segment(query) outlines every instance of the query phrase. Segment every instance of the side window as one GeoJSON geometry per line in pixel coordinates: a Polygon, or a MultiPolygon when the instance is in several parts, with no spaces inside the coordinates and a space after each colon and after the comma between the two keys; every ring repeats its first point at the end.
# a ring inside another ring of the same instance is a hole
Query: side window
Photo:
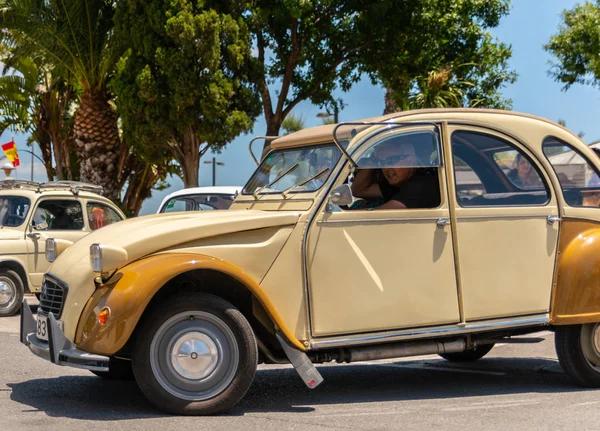
{"type": "Polygon", "coordinates": [[[34,213],[33,218],[34,227],[38,230],[80,230],[84,228],[82,205],[79,202],[71,200],[44,200],[39,203],[34,213]]]}
{"type": "Polygon", "coordinates": [[[582,207],[600,207],[600,179],[596,170],[585,157],[572,147],[559,139],[553,137],[549,137],[544,140],[542,148],[545,155],[553,167],[560,183],[564,198],[567,204],[571,206],[582,207]]]}
{"type": "Polygon", "coordinates": [[[485,188],[482,181],[477,174],[468,164],[458,157],[454,156],[454,161],[457,195],[459,200],[473,198],[485,194],[485,188]]]}
{"type": "Polygon", "coordinates": [[[96,230],[103,227],[117,222],[122,220],[121,216],[112,208],[104,204],[95,202],[88,202],[86,206],[87,210],[88,220],[91,230],[96,230]]]}
{"type": "Polygon", "coordinates": [[[386,131],[379,141],[362,154],[357,161],[357,166],[352,183],[352,193],[355,200],[349,209],[372,209],[435,208],[439,206],[441,202],[438,170],[441,165],[438,134],[433,130],[409,132],[386,131]]]}
{"type": "Polygon", "coordinates": [[[487,206],[511,206],[544,205],[549,201],[549,191],[537,167],[527,155],[507,141],[496,136],[483,133],[467,131],[457,131],[452,134],[452,148],[455,164],[454,168],[458,202],[462,207],[487,206]]]}
{"type": "Polygon", "coordinates": [[[165,204],[161,210],[161,213],[181,212],[186,211],[191,211],[195,209],[194,201],[192,199],[188,199],[184,197],[180,197],[178,198],[172,198],[165,204]]]}

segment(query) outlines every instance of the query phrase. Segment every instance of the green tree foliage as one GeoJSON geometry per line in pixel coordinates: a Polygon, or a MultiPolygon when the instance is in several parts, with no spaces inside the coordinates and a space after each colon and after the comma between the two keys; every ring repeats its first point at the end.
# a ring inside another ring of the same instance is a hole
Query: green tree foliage
{"type": "Polygon", "coordinates": [[[3,40],[16,54],[33,58],[38,65],[50,65],[55,72],[62,76],[69,76],[80,88],[81,92],[74,120],[74,132],[77,151],[80,161],[80,180],[103,186],[106,195],[113,199],[117,199],[120,191],[117,186],[120,175],[119,164],[122,151],[115,112],[109,103],[110,97],[106,85],[112,71],[122,51],[111,41],[113,24],[114,2],[110,0],[1,0],[0,5],[0,22],[4,30],[1,34],[3,40]]]}
{"type": "Polygon", "coordinates": [[[600,32],[599,28],[600,18],[600,1],[577,4],[573,9],[563,11],[561,15],[562,21],[556,35],[552,36],[549,43],[544,48],[556,57],[549,74],[557,81],[564,84],[564,90],[577,83],[600,87],[600,32]]]}
{"type": "Polygon", "coordinates": [[[209,149],[217,152],[240,133],[249,131],[259,110],[257,93],[248,80],[248,63],[250,56],[250,35],[240,13],[224,4],[187,0],[157,0],[150,2],[143,0],[128,0],[120,3],[115,20],[117,37],[130,48],[120,63],[113,87],[118,96],[118,105],[125,132],[143,152],[170,152],[180,166],[185,187],[198,186],[198,175],[200,156],[209,149]]]}
{"type": "Polygon", "coordinates": [[[75,145],[73,141],[73,119],[71,113],[75,95],[72,87],[60,77],[56,77],[47,70],[40,69],[30,57],[13,57],[7,50],[0,58],[4,64],[3,75],[0,79],[0,133],[9,130],[29,135],[28,145],[37,143],[41,150],[48,179],[64,179],[77,180],[79,176],[77,159],[73,154],[75,145]]]}
{"type": "Polygon", "coordinates": [[[297,116],[292,113],[287,116],[282,123],[281,127],[284,131],[284,134],[289,134],[301,130],[305,128],[305,121],[302,115],[297,116]]]}
{"type": "Polygon", "coordinates": [[[484,106],[509,107],[509,102],[502,99],[498,92],[503,85],[514,80],[515,75],[506,68],[511,48],[492,39],[486,29],[497,25],[500,17],[508,13],[508,0],[381,0],[376,2],[359,0],[254,0],[247,15],[256,43],[256,79],[261,95],[268,135],[277,135],[284,119],[299,102],[306,100],[332,110],[338,104],[331,96],[335,89],[347,91],[359,78],[362,72],[368,73],[375,83],[382,83],[391,89],[390,94],[403,109],[409,105],[409,99],[418,79],[425,77],[432,71],[448,67],[456,71],[456,80],[475,84],[464,88],[465,100],[477,100],[484,106]],[[470,68],[457,69],[460,64],[473,64],[470,68]]]}
{"type": "MultiPolygon", "coordinates": [[[[440,79],[447,73],[445,91],[452,87],[454,95],[448,94],[444,105],[448,107],[485,107],[507,109],[511,108],[511,101],[503,98],[499,91],[505,86],[515,81],[517,75],[507,67],[512,50],[509,46],[494,39],[489,32],[509,10],[509,0],[494,0],[482,2],[478,0],[455,1],[451,0],[422,0],[411,3],[413,12],[397,16],[400,23],[396,28],[389,26],[381,28],[382,39],[387,41],[385,45],[376,44],[365,51],[364,70],[369,73],[374,82],[381,82],[388,88],[386,112],[410,109],[414,103],[414,95],[421,93],[435,93],[438,80],[430,78],[437,73],[440,79]],[[435,85],[431,90],[426,89],[429,82],[435,85]]],[[[386,8],[378,11],[367,22],[367,26],[395,12],[391,9],[386,8]]]]}

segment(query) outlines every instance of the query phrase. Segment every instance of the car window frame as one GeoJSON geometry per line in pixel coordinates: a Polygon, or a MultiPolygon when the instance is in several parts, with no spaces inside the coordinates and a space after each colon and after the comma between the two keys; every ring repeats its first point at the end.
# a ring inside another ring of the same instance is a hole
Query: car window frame
{"type": "MultiPolygon", "coordinates": [[[[507,135],[496,130],[478,126],[465,126],[461,124],[452,124],[456,127],[449,133],[449,150],[451,153],[451,158],[457,157],[467,164],[479,178],[485,188],[486,184],[482,177],[463,157],[456,155],[453,146],[453,137],[456,132],[466,132],[476,134],[487,135],[506,142],[508,147],[510,147],[525,157],[536,171],[545,189],[547,198],[545,202],[541,204],[490,205],[463,205],[458,197],[456,170],[453,162],[452,173],[454,181],[454,192],[456,196],[456,203],[458,207],[465,209],[477,208],[482,209],[505,208],[541,208],[551,205],[553,198],[553,186],[549,181],[548,174],[542,163],[535,155],[524,143],[512,136],[507,135]]],[[[494,158],[493,155],[502,150],[494,151],[488,160],[495,164],[495,166],[502,174],[502,180],[525,193],[529,191],[520,188],[511,181],[494,158]]],[[[521,193],[520,192],[501,192],[499,193],[521,193]]],[[[486,191],[484,194],[491,193],[486,191]]]]}
{"type": "Polygon", "coordinates": [[[72,198],[67,196],[58,196],[56,197],[52,196],[50,197],[41,197],[36,201],[35,206],[31,212],[31,215],[28,222],[28,226],[32,226],[34,214],[42,203],[49,201],[67,201],[74,202],[78,203],[82,212],[82,216],[83,226],[81,229],[51,229],[39,230],[33,227],[34,230],[42,232],[59,231],[75,232],[82,231],[88,231],[89,227],[87,224],[83,206],[81,199],[72,198]]]}

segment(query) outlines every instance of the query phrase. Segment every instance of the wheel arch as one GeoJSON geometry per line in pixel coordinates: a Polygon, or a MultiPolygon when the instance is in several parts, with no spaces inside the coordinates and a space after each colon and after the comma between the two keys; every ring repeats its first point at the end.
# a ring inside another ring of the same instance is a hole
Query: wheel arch
{"type": "Polygon", "coordinates": [[[249,322],[254,332],[263,358],[273,362],[285,361],[284,357],[279,354],[280,347],[275,337],[275,331],[281,332],[291,344],[298,348],[305,349],[286,326],[277,310],[259,284],[241,269],[222,260],[202,255],[166,253],[161,255],[154,255],[134,263],[123,269],[104,285],[99,287],[84,308],[78,326],[75,339],[84,351],[106,355],[127,356],[132,342],[140,325],[141,319],[146,318],[156,307],[160,307],[161,300],[178,292],[192,291],[210,294],[224,299],[239,309],[249,322]],[[105,307],[111,308],[111,317],[108,324],[102,328],[97,322],[97,314],[105,307]]]}
{"type": "Polygon", "coordinates": [[[10,259],[2,259],[0,262],[0,269],[7,269],[15,271],[20,277],[22,281],[24,287],[25,293],[31,293],[30,285],[27,273],[24,268],[22,264],[16,260],[10,259]]]}

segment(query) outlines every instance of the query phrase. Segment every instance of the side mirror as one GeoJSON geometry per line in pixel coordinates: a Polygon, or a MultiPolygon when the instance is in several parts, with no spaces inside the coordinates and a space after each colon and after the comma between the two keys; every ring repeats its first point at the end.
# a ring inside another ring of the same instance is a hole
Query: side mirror
{"type": "Polygon", "coordinates": [[[344,206],[352,204],[353,198],[350,186],[348,184],[344,184],[337,187],[331,192],[329,197],[330,199],[330,203],[334,204],[338,206],[344,206]]]}

